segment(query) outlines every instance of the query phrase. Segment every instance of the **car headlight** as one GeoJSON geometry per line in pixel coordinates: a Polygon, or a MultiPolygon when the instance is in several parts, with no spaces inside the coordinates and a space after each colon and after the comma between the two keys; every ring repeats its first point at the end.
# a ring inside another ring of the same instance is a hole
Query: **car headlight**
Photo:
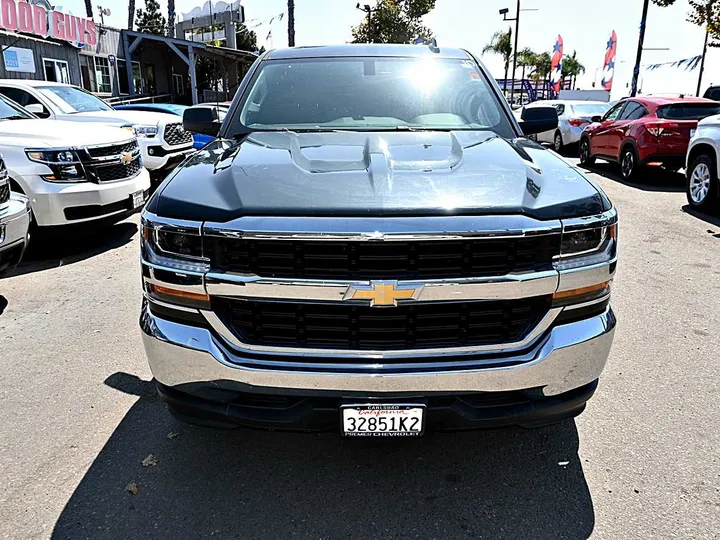
{"type": "Polygon", "coordinates": [[[617,248],[617,222],[608,225],[596,226],[563,231],[561,245],[561,252],[553,266],[558,270],[566,270],[608,262],[616,256],[617,248]]]}
{"type": "Polygon", "coordinates": [[[26,156],[32,161],[46,165],[51,169],[52,173],[40,175],[47,181],[65,183],[74,182],[81,182],[86,181],[85,172],[82,163],[75,149],[26,149],[26,156]]]}
{"type": "Polygon", "coordinates": [[[153,221],[149,216],[142,216],[142,250],[143,256],[149,263],[176,270],[200,273],[209,271],[209,259],[204,256],[202,238],[200,234],[199,224],[195,226],[193,225],[171,224],[153,221]]]}
{"type": "Polygon", "coordinates": [[[155,137],[158,132],[158,125],[133,125],[132,128],[136,136],[140,138],[148,138],[155,137]]]}

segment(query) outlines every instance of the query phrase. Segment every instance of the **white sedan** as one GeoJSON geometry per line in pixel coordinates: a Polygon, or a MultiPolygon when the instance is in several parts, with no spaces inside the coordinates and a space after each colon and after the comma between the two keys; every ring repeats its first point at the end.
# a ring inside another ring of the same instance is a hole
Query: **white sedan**
{"type": "Polygon", "coordinates": [[[557,129],[537,134],[536,138],[538,142],[550,143],[555,151],[560,153],[568,146],[577,144],[585,127],[590,124],[593,118],[603,116],[609,109],[609,103],[594,101],[548,100],[546,101],[536,101],[525,106],[525,108],[552,106],[556,108],[558,116],[558,125],[557,129]]]}

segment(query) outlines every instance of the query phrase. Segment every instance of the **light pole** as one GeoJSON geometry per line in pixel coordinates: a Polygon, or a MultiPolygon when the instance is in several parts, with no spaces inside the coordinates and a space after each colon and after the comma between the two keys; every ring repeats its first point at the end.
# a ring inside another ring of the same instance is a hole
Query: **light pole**
{"type": "Polygon", "coordinates": [[[288,47],[295,47],[295,27],[294,4],[294,0],[288,0],[288,47]]]}
{"type": "Polygon", "coordinates": [[[698,80],[696,95],[698,97],[700,96],[702,80],[703,75],[708,44],[709,32],[709,20],[711,16],[714,2],[714,0],[708,0],[705,10],[705,18],[706,30],[703,49],[700,66],[698,80]]]}
{"type": "Polygon", "coordinates": [[[366,13],[367,15],[368,36],[370,36],[370,34],[371,14],[376,11],[377,11],[377,8],[373,9],[370,5],[366,4],[362,7],[360,3],[357,3],[356,8],[357,9],[366,13]]]}
{"type": "Polygon", "coordinates": [[[637,46],[636,60],[633,72],[631,91],[631,97],[635,97],[637,93],[638,79],[639,77],[640,65],[642,58],[643,47],[649,3],[649,0],[644,0],[639,33],[638,48],[637,46]]]}
{"type": "Polygon", "coordinates": [[[519,31],[520,11],[539,11],[536,9],[521,9],[520,4],[520,0],[517,0],[516,11],[516,15],[513,19],[507,16],[509,9],[505,8],[499,10],[499,14],[503,16],[503,21],[511,22],[515,21],[515,35],[513,51],[513,65],[512,70],[510,102],[512,104],[514,93],[515,78],[517,61],[517,54],[519,31]]]}

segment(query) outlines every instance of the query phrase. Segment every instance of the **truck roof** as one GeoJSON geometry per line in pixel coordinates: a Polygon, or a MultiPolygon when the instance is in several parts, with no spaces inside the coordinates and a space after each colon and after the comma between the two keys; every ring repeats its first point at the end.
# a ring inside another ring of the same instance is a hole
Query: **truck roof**
{"type": "Polygon", "coordinates": [[[274,60],[279,59],[340,57],[422,57],[464,59],[470,58],[469,53],[461,49],[445,48],[432,48],[426,45],[382,44],[343,44],[345,45],[308,46],[278,49],[270,51],[265,58],[274,60]]]}

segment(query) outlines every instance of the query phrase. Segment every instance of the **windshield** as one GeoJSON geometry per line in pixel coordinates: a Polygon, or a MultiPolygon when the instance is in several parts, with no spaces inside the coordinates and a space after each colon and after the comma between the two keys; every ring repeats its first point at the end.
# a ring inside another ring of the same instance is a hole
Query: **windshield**
{"type": "Polygon", "coordinates": [[[37,118],[36,117],[19,106],[2,96],[0,96],[0,121],[8,120],[37,118]]]}
{"type": "Polygon", "coordinates": [[[71,86],[58,86],[37,87],[37,90],[53,104],[61,113],[68,114],[83,112],[92,112],[114,110],[109,105],[99,98],[81,89],[71,86]]]}
{"type": "Polygon", "coordinates": [[[252,130],[385,130],[408,129],[454,130],[490,130],[504,137],[511,138],[516,136],[507,117],[485,78],[473,61],[458,59],[391,58],[352,57],[333,59],[321,58],[265,61],[255,76],[230,130],[240,132],[244,126],[252,130]]]}
{"type": "Polygon", "coordinates": [[[584,115],[601,116],[605,114],[609,108],[609,104],[573,104],[572,107],[575,114],[584,115]]]}
{"type": "Polygon", "coordinates": [[[720,103],[711,103],[713,102],[701,103],[686,103],[662,106],[657,109],[657,114],[658,118],[670,119],[697,120],[720,113],[720,103]]]}

